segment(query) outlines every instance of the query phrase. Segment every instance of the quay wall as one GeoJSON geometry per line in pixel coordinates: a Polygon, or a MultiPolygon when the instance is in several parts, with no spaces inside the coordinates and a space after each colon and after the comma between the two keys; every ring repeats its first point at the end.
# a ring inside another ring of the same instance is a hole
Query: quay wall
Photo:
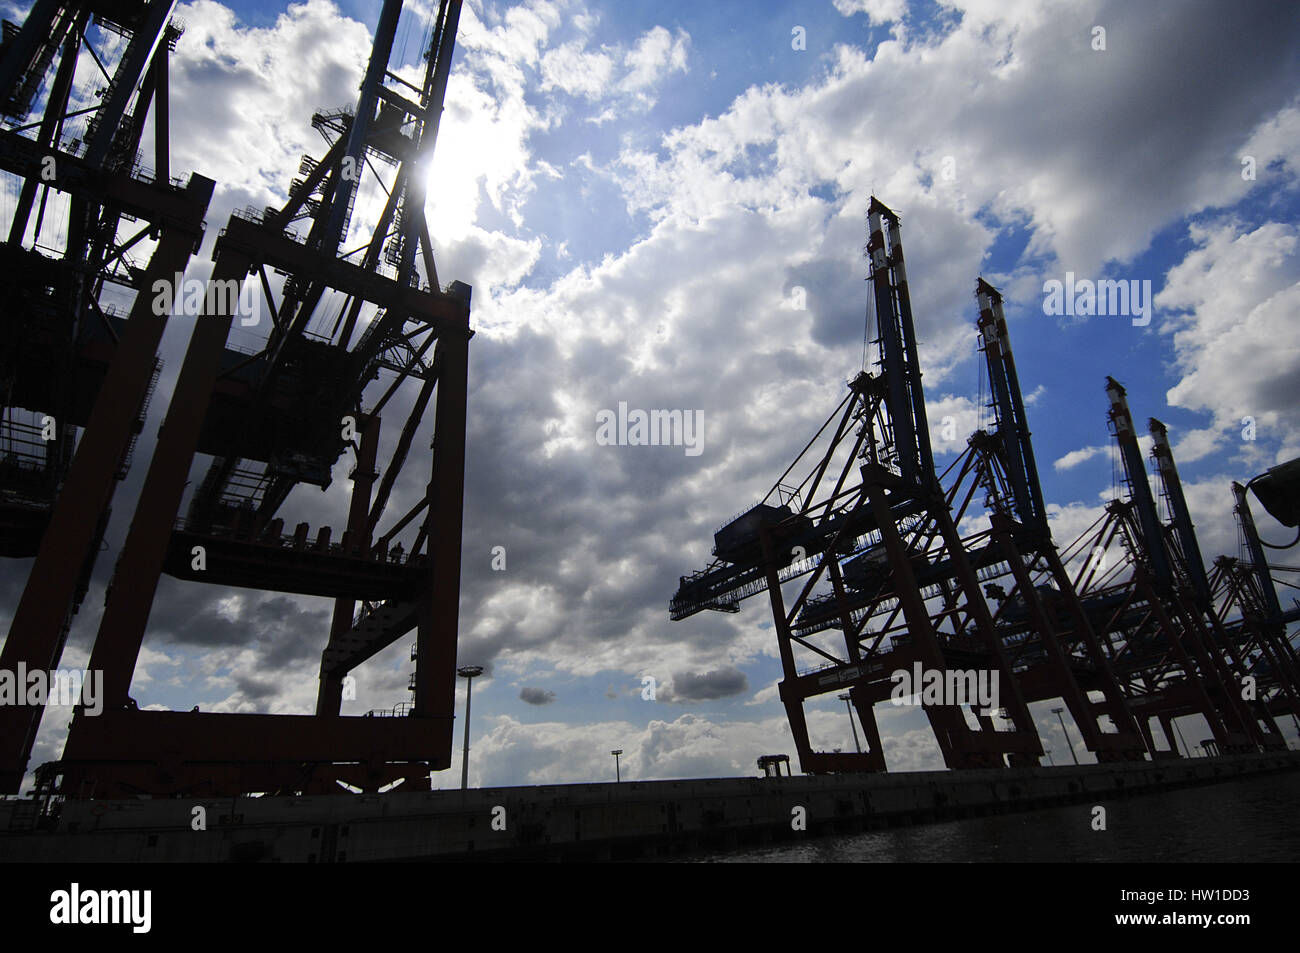
{"type": "Polygon", "coordinates": [[[661,857],[697,850],[751,846],[799,838],[1027,810],[1074,803],[1091,804],[1160,791],[1300,768],[1300,752],[1282,752],[1111,764],[1015,769],[574,784],[336,796],[64,801],[51,816],[41,817],[30,800],[0,800],[0,862],[345,862],[443,860],[613,860],[661,857]],[[207,829],[193,830],[199,807],[207,829]]]}

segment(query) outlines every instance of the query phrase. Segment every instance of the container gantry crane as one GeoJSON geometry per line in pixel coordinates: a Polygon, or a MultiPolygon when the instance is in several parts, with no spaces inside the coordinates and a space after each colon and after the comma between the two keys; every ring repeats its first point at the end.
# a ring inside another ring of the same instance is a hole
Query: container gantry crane
{"type": "MultiPolygon", "coordinates": [[[[0,250],[0,492],[0,556],[34,558],[0,656],[0,669],[53,670],[59,663],[73,617],[84,599],[107,524],[116,482],[125,476],[160,368],[156,353],[172,309],[157,307],[153,287],[183,271],[201,241],[214,183],[205,177],[172,178],[169,157],[168,60],[183,29],[171,19],[172,0],[75,2],[36,0],[21,27],[4,22],[0,64],[0,166],[17,195],[0,250]],[[152,169],[139,150],[153,114],[152,169]]],[[[0,709],[0,792],[17,793],[25,775],[44,707],[22,698],[0,709]]]]}
{"type": "Polygon", "coordinates": [[[443,0],[436,13],[421,83],[408,82],[389,68],[402,2],[384,0],[356,109],[317,113],[312,120],[328,145],[322,159],[306,157],[282,207],[236,212],[215,242],[211,287],[256,276],[272,317],[266,340],[254,355],[228,346],[234,296],[210,294],[192,335],[105,605],[90,664],[105,673],[104,711],[96,717],[76,714],[62,760],[48,767],[65,791],[94,796],[330,792],[400,787],[428,790],[430,771],[450,767],[459,595],[470,289],[459,281],[440,289],[425,212],[426,183],[446,90],[462,3],[443,0]],[[333,598],[332,624],[323,654],[314,715],[141,710],[128,693],[162,573],[199,583],[333,598]],[[351,670],[415,629],[414,704],[396,719],[340,715],[343,680],[351,670]],[[295,486],[328,486],[332,467],[350,445],[356,455],[345,531],[336,543],[328,526],[285,533],[285,512],[295,486]],[[430,473],[422,499],[381,532],[380,522],[429,404],[436,397],[430,473]],[[419,386],[392,455],[379,460],[380,414],[407,381],[419,386]],[[387,196],[374,221],[352,223],[360,185],[369,170],[387,196]],[[197,454],[210,458],[184,517],[180,515],[186,483],[197,454]],[[383,379],[383,394],[366,406],[368,384],[383,379]],[[416,538],[403,555],[396,536],[408,528],[416,538]],[[277,302],[269,271],[286,276],[277,302]],[[363,237],[359,248],[343,250],[352,231],[363,237]]]}
{"type": "Polygon", "coordinates": [[[1151,454],[1170,516],[1165,538],[1174,568],[1176,595],[1185,617],[1194,623],[1209,655],[1217,660],[1225,691],[1231,702],[1237,722],[1244,728],[1252,743],[1266,750],[1285,750],[1286,744],[1265,700],[1255,691],[1246,690],[1247,678],[1251,676],[1261,648],[1244,626],[1228,624],[1215,602],[1165,426],[1161,421],[1150,417],[1148,426],[1152,439],[1151,454]]]}
{"type": "MultiPolygon", "coordinates": [[[[735,613],[744,598],[768,592],[784,676],[778,686],[804,772],[884,770],[886,764],[873,706],[891,696],[892,675],[918,664],[937,672],[978,669],[997,675],[1007,730],[997,731],[988,712],[972,708],[972,724],[955,704],[925,707],[946,764],[958,768],[1036,763],[1042,752],[1027,703],[1061,697],[1098,762],[1178,756],[1172,721],[1190,713],[1205,717],[1220,753],[1284,747],[1273,714],[1296,713],[1298,659],[1285,627],[1300,611],[1282,612],[1242,486],[1236,510],[1251,561],[1221,559],[1207,576],[1163,424],[1152,420],[1153,456],[1171,519],[1161,523],[1122,384],[1107,378],[1110,425],[1119,447],[1128,493],[1061,552],[1051,536],[1001,296],[982,278],[977,283],[979,339],[990,381],[994,429],[977,431],[945,473],[935,476],[897,215],[872,198],[868,251],[877,324],[878,373],[861,372],[849,385],[849,393],[761,502],[717,529],[711,565],[682,579],[669,608],[674,621],[706,609],[735,613]],[[858,754],[813,751],[803,707],[807,699],[846,688],[869,748],[858,754]],[[1160,720],[1170,748],[1157,749],[1148,723],[1160,720]],[[1258,697],[1243,690],[1249,676],[1259,684],[1258,697]],[[985,520],[973,506],[982,489],[985,520]],[[984,526],[960,536],[957,526],[984,526]]],[[[1257,493],[1288,527],[1298,524],[1293,472],[1283,466],[1258,479],[1257,493]]]]}
{"type": "Polygon", "coordinates": [[[948,469],[954,476],[949,496],[965,510],[976,485],[984,489],[989,529],[968,541],[968,545],[995,549],[1001,558],[993,565],[1006,571],[987,577],[985,592],[999,603],[993,617],[1026,700],[1042,701],[1059,697],[1069,709],[1085,745],[1101,761],[1143,759],[1146,749],[1105,651],[1051,537],[1001,295],[981,278],[977,283],[979,337],[990,384],[994,429],[977,431],[969,440],[969,450],[948,469]],[[1115,730],[1105,730],[1103,716],[1109,719],[1115,730]],[[970,490],[960,491],[969,479],[974,481],[970,490]]]}
{"type": "Polygon", "coordinates": [[[1128,495],[1108,503],[1102,516],[1066,551],[1081,563],[1075,582],[1130,702],[1130,707],[1153,757],[1162,756],[1150,734],[1149,719],[1159,719],[1172,753],[1178,752],[1172,725],[1175,718],[1195,714],[1203,715],[1221,752],[1257,750],[1260,730],[1241,703],[1230,668],[1210,637],[1208,624],[1196,605],[1181,556],[1176,564],[1171,541],[1184,538],[1176,531],[1168,533],[1159,516],[1123,385],[1107,377],[1108,418],[1117,443],[1128,495]]]}
{"type": "MultiPolygon", "coordinates": [[[[1270,566],[1264,552],[1266,546],[1258,532],[1248,498],[1248,488],[1253,488],[1267,510],[1285,526],[1295,527],[1300,520],[1295,500],[1300,496],[1300,459],[1275,467],[1244,485],[1233,482],[1234,507],[1244,558],[1218,556],[1208,577],[1214,608],[1231,637],[1237,642],[1244,672],[1253,677],[1256,696],[1270,715],[1291,715],[1300,730],[1300,660],[1288,627],[1300,619],[1300,601],[1285,611],[1277,595],[1276,584],[1295,588],[1294,575],[1300,567],[1270,566]]],[[[1288,549],[1295,545],[1295,541],[1271,548],[1288,549]]]]}
{"type": "Polygon", "coordinates": [[[1002,559],[995,546],[972,549],[956,530],[963,513],[954,513],[934,469],[899,222],[897,215],[873,197],[868,213],[870,277],[877,327],[878,373],[861,372],[850,384],[847,396],[764,499],[716,532],[713,564],[682,580],[669,608],[675,620],[705,609],[738,611],[740,600],[763,591],[769,594],[784,676],[779,688],[804,772],[885,770],[885,761],[873,707],[894,695],[894,672],[911,672],[917,664],[934,673],[985,673],[999,687],[999,701],[1013,727],[999,731],[990,713],[970,704],[971,720],[957,703],[924,706],[944,759],[950,767],[995,767],[1037,764],[1043,752],[1024,698],[979,586],[1002,559]],[[813,751],[807,731],[805,700],[847,688],[870,749],[862,753],[813,751]],[[800,466],[807,473],[797,485],[784,482],[800,466]],[[801,582],[789,604],[783,586],[801,582]],[[819,582],[829,585],[829,591],[813,592],[819,582]]]}

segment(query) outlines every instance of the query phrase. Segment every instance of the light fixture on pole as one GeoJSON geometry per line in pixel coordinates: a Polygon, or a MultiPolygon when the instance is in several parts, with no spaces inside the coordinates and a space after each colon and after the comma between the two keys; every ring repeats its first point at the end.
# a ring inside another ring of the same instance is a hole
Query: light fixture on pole
{"type": "Polygon", "coordinates": [[[1172,722],[1176,734],[1187,757],[1193,757],[1192,749],[1188,747],[1182,735],[1176,719],[1172,720],[1172,722]]]}
{"type": "Polygon", "coordinates": [[[615,749],[610,752],[615,758],[616,762],[616,783],[621,782],[621,776],[619,764],[619,757],[623,753],[623,749],[615,749]]]}
{"type": "Polygon", "coordinates": [[[466,791],[467,787],[469,756],[470,714],[472,679],[482,674],[484,670],[482,666],[473,665],[459,667],[456,671],[458,675],[467,679],[466,713],[463,749],[462,780],[461,789],[466,791]]]}
{"type": "Polygon", "coordinates": [[[851,696],[848,692],[836,696],[841,700],[845,701],[850,717],[850,722],[853,733],[853,736],[857,753],[861,754],[862,750],[858,738],[851,702],[851,696]]]}
{"type": "Polygon", "coordinates": [[[1056,713],[1061,724],[1066,741],[1075,764],[1078,766],[1079,762],[1069,735],[1064,722],[1062,715],[1064,708],[1059,707],[1051,709],[1053,713],[1056,713]]]}

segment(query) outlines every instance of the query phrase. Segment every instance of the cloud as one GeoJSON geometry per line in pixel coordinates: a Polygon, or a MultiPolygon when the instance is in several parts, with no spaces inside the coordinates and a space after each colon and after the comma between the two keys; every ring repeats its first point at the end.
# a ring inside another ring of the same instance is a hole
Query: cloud
{"type": "Polygon", "coordinates": [[[297,167],[302,154],[320,149],[321,137],[311,126],[312,115],[324,104],[353,103],[372,42],[363,24],[343,16],[330,0],[310,0],[289,6],[268,28],[240,25],[233,10],[211,0],[197,0],[177,6],[177,17],[185,22],[185,33],[170,61],[172,168],[194,169],[218,181],[221,190],[240,192],[240,204],[271,205],[287,186],[287,178],[297,167]]]}
{"type": "MultiPolygon", "coordinates": [[[[1118,446],[1114,442],[1106,444],[1090,446],[1071,451],[1052,462],[1054,470],[1061,472],[1071,470],[1086,462],[1098,457],[1107,457],[1116,468],[1122,466],[1118,446]]],[[[1154,441],[1149,433],[1139,432],[1137,440],[1143,461],[1149,461],[1154,441]]],[[[1135,426],[1145,427],[1141,420],[1135,413],[1135,426]]],[[[1151,471],[1153,464],[1147,468],[1151,471]]]]}
{"type": "MultiPolygon", "coordinates": [[[[622,748],[621,767],[623,780],[757,776],[756,759],[763,754],[788,753],[796,761],[787,721],[783,712],[760,720],[712,718],[686,713],[670,721],[653,719],[641,727],[622,721],[570,724],[558,721],[526,724],[510,716],[493,716],[489,731],[474,743],[469,777],[472,786],[567,783],[614,778],[612,749],[622,748]]],[[[875,710],[883,731],[886,762],[895,771],[942,770],[943,764],[936,741],[918,711],[882,705],[875,710]]],[[[848,718],[840,702],[832,701],[829,707],[808,709],[809,731],[818,747],[854,750],[848,718]]]]}
{"type": "Polygon", "coordinates": [[[1177,441],[1173,446],[1174,457],[1178,465],[1187,464],[1203,458],[1215,452],[1222,445],[1224,435],[1212,427],[1200,429],[1194,429],[1175,436],[1177,441]]]}
{"type": "MultiPolygon", "coordinates": [[[[1034,300],[1045,276],[1137,267],[1157,234],[1190,238],[1157,300],[1160,331],[1116,373],[1174,371],[1168,396],[1180,464],[1210,459],[1231,447],[1231,471],[1296,453],[1297,416],[1284,371],[1295,366],[1296,225],[1271,203],[1294,190],[1294,157],[1300,144],[1295,6],[1244,3],[1226,24],[1214,3],[1186,2],[1174,13],[1124,3],[952,2],[923,33],[893,1],[838,0],[838,12],[894,24],[878,47],[839,43],[796,75],[710,64],[737,91],[715,101],[688,89],[666,125],[647,106],[680,86],[706,39],[670,21],[597,39],[603,5],[530,1],[508,7],[487,1],[466,5],[436,153],[430,211],[440,278],[474,284],[459,656],[481,663],[617,683],[651,672],[676,700],[735,703],[777,651],[763,600],[746,601],[737,615],[704,614],[671,624],[665,606],[681,575],[707,563],[716,525],[761,497],[834,407],[861,362],[867,322],[863,213],[873,192],[900,211],[932,427],[953,416],[956,450],[976,424],[973,277],[999,269],[1034,300]],[[616,405],[703,410],[706,452],[690,459],[677,448],[597,447],[594,413],[616,405]],[[1093,24],[1108,24],[1108,50],[1088,48],[1093,24]],[[508,570],[491,570],[491,546],[507,547],[508,570]],[[1257,180],[1241,178],[1244,151],[1256,157],[1257,180]],[[1258,440],[1240,438],[1244,415],[1257,419],[1258,440]],[[805,310],[790,307],[795,285],[808,291],[805,310]]],[[[218,178],[209,236],[235,207],[280,203],[302,153],[321,154],[312,112],[351,103],[370,47],[365,27],[322,0],[292,6],[267,27],[249,28],[212,0],[182,6],[188,29],[172,61],[172,165],[218,178]]],[[[332,603],[163,581],[136,686],[143,700],[175,699],[234,709],[310,710],[332,603]]],[[[577,723],[561,698],[552,703],[555,721],[535,726],[494,714],[479,782],[536,783],[612,776],[607,749],[624,746],[637,777],[752,773],[754,756],[792,748],[782,712],[770,718],[577,723]]],[[[68,652],[85,651],[156,426],[149,422],[68,652]]],[[[357,712],[406,699],[407,644],[396,644],[358,672],[357,712]]],[[[1206,550],[1232,533],[1218,469],[1183,475],[1206,550]]],[[[341,459],[331,489],[294,491],[285,521],[340,526],[347,507],[351,458],[341,459]]],[[[384,521],[418,501],[427,483],[431,421],[423,424],[384,521]]],[[[891,767],[937,765],[932,735],[923,725],[886,736],[891,767]]],[[[1102,510],[1079,502],[1048,505],[1058,542],[1074,539],[1102,510]]],[[[1088,435],[1051,452],[1066,473],[1108,451],[1088,435]]],[[[1013,330],[1019,357],[1057,346],[1046,321],[1013,330]]],[[[842,705],[809,721],[833,745],[851,746],[842,705]]],[[[169,375],[179,366],[189,329],[175,327],[163,349],[169,375]]],[[[751,702],[775,702],[766,669],[751,702]]],[[[395,418],[412,404],[406,387],[392,399],[395,418]]],[[[12,585],[0,589],[0,613],[17,604],[12,585]]],[[[1050,398],[1065,401],[1071,381],[1062,374],[1050,398]]],[[[381,193],[358,198],[357,222],[381,193]]],[[[401,429],[385,424],[386,449],[401,429]]],[[[166,406],[167,376],[153,406],[166,406]]]]}
{"type": "Polygon", "coordinates": [[[585,51],[583,41],[574,41],[547,52],[541,60],[542,90],[557,89],[592,100],[600,99],[605,93],[613,75],[615,58],[605,51],[585,51]]]}
{"type": "Polygon", "coordinates": [[[1087,505],[1076,502],[1064,506],[1052,503],[1047,504],[1049,527],[1059,549],[1063,551],[1069,548],[1070,544],[1079,539],[1104,513],[1104,505],[1087,505]]]}
{"type": "Polygon", "coordinates": [[[779,682],[773,682],[756,692],[750,700],[746,702],[746,706],[752,706],[770,704],[779,700],[779,682]]]}
{"type": "Polygon", "coordinates": [[[539,688],[529,687],[525,687],[520,690],[519,698],[527,704],[537,706],[541,706],[549,704],[554,701],[556,696],[553,692],[539,688]]]}
{"type": "Polygon", "coordinates": [[[793,750],[784,716],[754,721],[713,720],[687,713],[671,721],[653,720],[640,727],[623,721],[573,724],[560,722],[524,723],[509,716],[495,717],[485,737],[475,740],[470,774],[472,786],[568,783],[615,778],[611,749],[622,748],[621,767],[623,780],[756,776],[756,758],[777,749],[793,750]]]}
{"type": "Polygon", "coordinates": [[[662,700],[679,702],[692,701],[712,701],[740,694],[748,690],[749,686],[747,676],[740,670],[731,667],[700,673],[679,672],[673,678],[670,688],[659,696],[662,700]]]}
{"type": "Polygon", "coordinates": [[[1073,450],[1053,462],[1054,469],[1058,471],[1070,470],[1089,460],[1099,456],[1107,456],[1112,454],[1111,446],[1107,445],[1097,445],[1073,450]]]}
{"type": "Polygon", "coordinates": [[[1231,219],[1189,226],[1193,249],[1169,271],[1165,287],[1157,297],[1157,306],[1173,310],[1165,332],[1172,334],[1176,365],[1181,377],[1166,395],[1170,405],[1211,413],[1214,422],[1210,432],[1189,435],[1192,456],[1210,453],[1221,443],[1243,459],[1261,463],[1254,440],[1275,449],[1271,462],[1282,462],[1300,455],[1300,394],[1295,386],[1295,369],[1300,363],[1300,338],[1294,333],[1294,316],[1300,309],[1300,259],[1296,254],[1300,231],[1293,223],[1269,222],[1250,229],[1231,219]]]}
{"type": "Polygon", "coordinates": [[[990,431],[994,425],[992,414],[987,410],[979,407],[969,397],[948,395],[937,399],[926,399],[926,415],[929,423],[932,449],[935,454],[960,453],[966,449],[968,438],[980,427],[990,431]]]}
{"type": "Polygon", "coordinates": [[[686,70],[689,36],[680,29],[674,34],[661,26],[656,26],[644,34],[633,49],[626,54],[625,61],[630,70],[619,84],[622,90],[630,92],[642,92],[657,83],[668,73],[686,70]]]}
{"type": "Polygon", "coordinates": [[[672,73],[686,71],[690,36],[680,29],[674,34],[659,25],[645,32],[631,47],[617,43],[604,45],[596,50],[588,49],[588,37],[583,36],[548,50],[541,58],[541,91],[558,90],[594,102],[612,98],[630,97],[623,105],[635,103],[644,108],[655,102],[647,92],[672,73]]]}
{"type": "Polygon", "coordinates": [[[906,11],[906,0],[834,0],[835,9],[843,16],[850,16],[857,13],[866,13],[871,24],[881,24],[902,19],[906,11]]]}

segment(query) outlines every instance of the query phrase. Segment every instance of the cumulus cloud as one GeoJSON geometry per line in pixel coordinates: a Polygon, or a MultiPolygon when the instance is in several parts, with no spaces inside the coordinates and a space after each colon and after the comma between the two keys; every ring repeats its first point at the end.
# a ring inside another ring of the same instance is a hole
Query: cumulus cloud
{"type": "Polygon", "coordinates": [[[949,395],[935,400],[927,398],[926,407],[927,419],[930,425],[932,449],[936,456],[948,453],[960,453],[966,449],[968,438],[978,429],[992,430],[994,423],[992,414],[967,397],[949,395]]]}
{"type": "Polygon", "coordinates": [[[642,36],[631,51],[626,54],[625,60],[630,72],[619,82],[622,89],[633,92],[641,91],[657,83],[665,74],[686,69],[689,37],[680,29],[673,33],[661,26],[656,26],[642,36]]]}
{"type": "MultiPolygon", "coordinates": [[[[1059,472],[1072,470],[1089,461],[1099,457],[1104,457],[1110,460],[1113,467],[1122,467],[1118,446],[1113,441],[1107,444],[1090,446],[1070,451],[1053,461],[1053,469],[1059,472]]],[[[1154,441],[1149,433],[1139,432],[1137,439],[1140,452],[1144,461],[1149,460],[1154,441]]],[[[1142,420],[1137,417],[1135,409],[1130,407],[1135,417],[1135,427],[1144,428],[1142,420]]]]}
{"type": "Polygon", "coordinates": [[[753,697],[745,703],[748,706],[767,705],[779,699],[779,682],[774,682],[755,693],[753,697]]]}
{"type": "Polygon", "coordinates": [[[1170,405],[1209,412],[1215,424],[1209,433],[1196,433],[1189,447],[1193,455],[1205,455],[1223,443],[1235,455],[1252,458],[1256,439],[1276,450],[1272,463],[1300,456],[1300,402],[1295,385],[1295,369],[1300,363],[1300,338],[1294,333],[1294,316],[1300,308],[1300,261],[1295,254],[1300,233],[1292,223],[1270,222],[1249,230],[1237,221],[1227,220],[1188,228],[1195,247],[1170,272],[1156,303],[1175,312],[1167,324],[1181,378],[1168,394],[1170,405]]]}
{"type": "Polygon", "coordinates": [[[541,88],[545,90],[555,88],[593,100],[600,98],[605,92],[613,74],[615,58],[605,51],[585,51],[582,43],[575,41],[547,52],[543,57],[541,65],[543,81],[541,88]]]}
{"type": "Polygon", "coordinates": [[[1112,452],[1108,445],[1100,445],[1082,448],[1071,451],[1053,462],[1053,468],[1059,471],[1072,469],[1087,461],[1099,456],[1109,456],[1112,452]]]}
{"type": "Polygon", "coordinates": [[[530,705],[541,706],[549,704],[554,701],[556,696],[553,692],[539,688],[533,687],[525,687],[520,690],[519,698],[526,703],[530,705]]]}
{"type": "MultiPolygon", "coordinates": [[[[1228,22],[1213,3],[1183,3],[1176,14],[1118,2],[995,4],[957,0],[923,33],[893,0],[836,0],[838,12],[895,24],[877,48],[841,42],[789,82],[761,70],[738,77],[735,94],[656,127],[646,109],[690,69],[697,38],[671,20],[617,36],[599,33],[601,5],[534,1],[512,5],[466,4],[431,181],[430,214],[440,277],[474,284],[460,656],[531,680],[538,668],[610,686],[605,702],[651,672],[676,700],[777,704],[771,685],[747,695],[776,650],[763,604],[670,624],[665,607],[682,574],[709,562],[712,530],[763,495],[835,405],[862,361],[866,314],[863,212],[873,192],[900,211],[932,428],[951,416],[957,437],[935,441],[937,452],[955,451],[988,412],[975,406],[973,279],[991,264],[1002,270],[1009,300],[1033,301],[1045,277],[1136,268],[1155,235],[1185,228],[1191,247],[1165,278],[1158,329],[1130,368],[1175,370],[1167,401],[1187,416],[1169,421],[1181,464],[1207,460],[1232,447],[1232,466],[1184,476],[1199,529],[1216,545],[1232,533],[1220,492],[1227,472],[1297,454],[1297,403],[1284,375],[1295,366],[1296,228],[1283,214],[1220,211],[1292,189],[1300,126],[1293,44],[1298,8],[1245,3],[1228,22]],[[597,446],[595,412],[618,405],[702,410],[706,452],[694,459],[676,448],[597,446]],[[1090,28],[1106,22],[1110,48],[1091,51],[1090,28]],[[1242,441],[1240,417],[1255,417],[1259,439],[1242,441]],[[1257,181],[1241,177],[1244,151],[1256,158],[1257,181]],[[506,571],[491,569],[493,546],[508,551],[506,571]],[[794,287],[806,290],[805,308],[791,307],[794,287]]],[[[365,27],[323,0],[292,6],[267,27],[250,28],[214,0],[196,0],[179,10],[189,27],[172,63],[174,169],[194,168],[222,182],[208,222],[218,226],[234,207],[278,203],[303,153],[321,154],[309,117],[318,107],[351,104],[370,47],[365,27]]],[[[182,700],[197,685],[204,709],[311,710],[331,603],[163,581],[136,690],[148,702],[182,700]]],[[[536,783],[613,776],[607,750],[623,746],[632,777],[750,774],[757,755],[793,749],[780,707],[767,719],[565,720],[568,691],[541,726],[498,713],[475,758],[476,783],[536,783]]],[[[407,645],[397,644],[359,671],[354,713],[406,699],[407,645]]],[[[352,460],[343,458],[329,491],[295,491],[291,518],[341,526],[352,460]]],[[[886,737],[891,766],[936,766],[932,735],[923,724],[886,737]]],[[[1057,541],[1073,540],[1101,511],[1068,496],[1049,506],[1057,541]]],[[[428,452],[414,452],[385,519],[412,507],[427,483],[428,452]]],[[[116,551],[103,557],[68,651],[84,651],[116,551]]],[[[1055,472],[1081,478],[1106,447],[1054,448],[1055,472]]],[[[842,708],[809,718],[824,744],[851,746],[842,708]]],[[[140,464],[121,491],[108,547],[119,547],[140,464]]],[[[169,369],[178,367],[187,332],[177,328],[163,349],[169,369]]],[[[393,399],[395,415],[411,405],[405,389],[393,399]]],[[[1053,399],[1076,385],[1052,379],[1053,399]]],[[[136,456],[148,460],[151,423],[136,456]]],[[[0,613],[17,603],[8,584],[0,613]]],[[[413,444],[427,449],[431,421],[413,444]]],[[[385,425],[386,449],[401,428],[385,425]]]]}
{"type": "Polygon", "coordinates": [[[670,687],[660,695],[661,700],[678,702],[695,701],[713,701],[741,694],[749,689],[748,679],[744,672],[732,667],[699,673],[681,672],[674,675],[670,687]]]}
{"type": "Polygon", "coordinates": [[[547,51],[541,59],[541,91],[558,90],[594,102],[610,98],[623,99],[622,105],[634,104],[644,109],[655,102],[652,89],[671,73],[687,71],[689,36],[682,29],[672,33],[659,25],[645,32],[633,45],[609,44],[597,49],[588,49],[588,38],[583,36],[547,51]]]}
{"type": "Polygon", "coordinates": [[[835,8],[841,15],[848,16],[858,13],[866,13],[870,23],[876,24],[884,23],[901,19],[906,11],[906,0],[834,0],[835,8]]]}

